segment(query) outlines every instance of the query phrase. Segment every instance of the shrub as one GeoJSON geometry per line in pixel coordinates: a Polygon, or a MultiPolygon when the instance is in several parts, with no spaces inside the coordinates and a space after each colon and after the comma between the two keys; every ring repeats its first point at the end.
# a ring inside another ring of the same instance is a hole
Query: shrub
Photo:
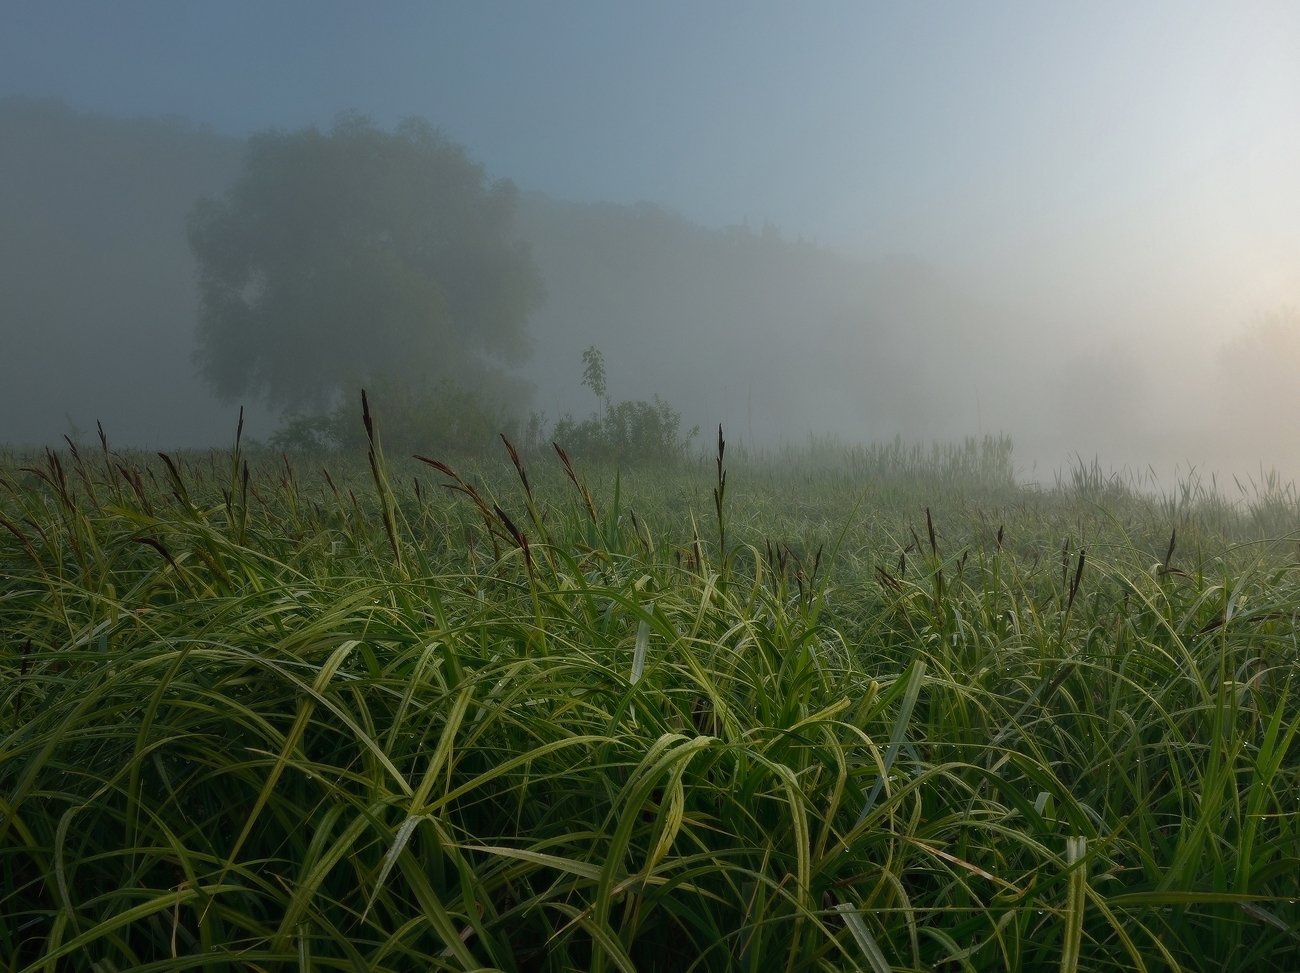
{"type": "Polygon", "coordinates": [[[602,416],[592,415],[580,422],[567,414],[556,423],[551,437],[571,454],[588,458],[603,458],[622,464],[671,462],[681,458],[693,438],[699,434],[698,425],[682,436],[680,413],[655,394],[652,401],[630,400],[607,404],[602,416]]]}
{"type": "Polygon", "coordinates": [[[556,422],[551,438],[574,456],[606,459],[625,465],[636,463],[664,463],[681,458],[691,441],[700,432],[697,425],[682,437],[680,413],[655,394],[652,401],[628,400],[615,403],[608,398],[604,356],[594,344],[582,353],[584,368],[582,384],[596,394],[599,410],[579,422],[569,413],[556,422]]]}
{"type": "MultiPolygon", "coordinates": [[[[498,434],[515,435],[518,424],[513,401],[522,397],[522,390],[499,382],[488,383],[498,390],[495,394],[444,380],[422,387],[393,381],[379,380],[369,385],[368,396],[378,420],[384,446],[393,453],[414,452],[471,453],[489,447],[498,434]]],[[[348,398],[340,401],[329,413],[314,415],[290,415],[269,441],[278,449],[309,450],[365,449],[365,433],[360,417],[359,400],[348,398]]]]}

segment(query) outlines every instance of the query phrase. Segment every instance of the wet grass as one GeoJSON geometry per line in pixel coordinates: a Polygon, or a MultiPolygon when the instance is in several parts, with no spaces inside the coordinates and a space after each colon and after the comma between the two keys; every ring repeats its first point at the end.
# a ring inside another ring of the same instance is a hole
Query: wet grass
{"type": "Polygon", "coordinates": [[[9,970],[1198,970],[1295,970],[1300,953],[1297,632],[1300,593],[1295,501],[1274,491],[1263,514],[1200,495],[1147,498],[1083,474],[1049,492],[1015,488],[975,444],[952,453],[862,452],[835,466],[719,455],[669,471],[578,469],[563,455],[457,462],[385,459],[375,438],[366,463],[244,453],[150,456],[86,449],[4,459],[0,488],[0,967],[9,970]]]}

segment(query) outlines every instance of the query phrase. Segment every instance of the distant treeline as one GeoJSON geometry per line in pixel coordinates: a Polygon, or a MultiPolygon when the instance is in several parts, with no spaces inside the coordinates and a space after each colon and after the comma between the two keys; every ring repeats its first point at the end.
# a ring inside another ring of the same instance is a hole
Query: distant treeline
{"type": "MultiPolygon", "coordinates": [[[[1231,441],[1266,459],[1277,438],[1268,422],[1294,404],[1295,316],[1255,330],[1246,342],[1225,333],[1225,352],[1206,349],[1207,377],[1156,375],[1128,349],[1065,342],[1051,317],[1008,312],[991,295],[1014,293],[1015,280],[964,290],[922,260],[906,256],[855,260],[767,225],[706,228],[652,204],[573,203],[523,188],[515,200],[514,225],[541,277],[546,297],[527,322],[531,357],[514,371],[518,408],[552,424],[589,415],[593,401],[580,382],[582,350],[597,345],[609,360],[609,393],[618,401],[651,401],[656,394],[680,414],[684,428],[726,426],[738,447],[767,448],[829,435],[849,443],[945,441],[1010,433],[1021,456],[1066,450],[1107,455],[1117,441],[1129,445],[1128,462],[1168,457],[1197,461],[1206,442],[1231,441]],[[1196,386],[1195,406],[1170,391],[1176,379],[1196,386]]],[[[228,444],[238,403],[220,403],[196,376],[196,265],[186,240],[186,219],[200,198],[221,198],[242,171],[247,143],[180,118],[120,119],[82,113],[56,101],[0,99],[0,441],[30,446],[88,437],[99,419],[119,444],[170,448],[228,444]]],[[[248,400],[248,434],[267,441],[282,423],[279,413],[248,400]]]]}
{"type": "MultiPolygon", "coordinates": [[[[526,192],[518,200],[517,224],[545,281],[546,302],[529,323],[534,355],[521,374],[535,387],[534,404],[553,421],[589,408],[575,365],[583,348],[598,343],[612,362],[611,386],[630,399],[662,394],[691,423],[727,422],[739,438],[766,442],[834,429],[855,439],[944,433],[941,408],[928,408],[926,388],[944,367],[929,345],[957,341],[956,304],[921,263],[899,259],[871,265],[848,260],[809,243],[784,240],[774,227],[706,229],[653,205],[574,204],[526,192]]],[[[101,418],[120,442],[164,446],[227,442],[234,414],[196,380],[193,359],[196,308],[194,264],[184,237],[186,215],[199,198],[220,196],[240,172],[245,143],[179,119],[116,119],[79,112],[59,102],[10,99],[0,102],[0,309],[7,338],[0,395],[5,441],[35,444],[86,434],[101,418]]],[[[249,403],[253,430],[267,435],[278,420],[249,403]]]]}

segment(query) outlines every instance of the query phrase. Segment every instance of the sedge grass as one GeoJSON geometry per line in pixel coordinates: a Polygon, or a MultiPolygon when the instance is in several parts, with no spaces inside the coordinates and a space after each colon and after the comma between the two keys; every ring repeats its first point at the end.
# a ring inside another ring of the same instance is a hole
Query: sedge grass
{"type": "Polygon", "coordinates": [[[319,473],[256,454],[155,457],[49,453],[0,470],[0,965],[9,970],[473,970],[1290,970],[1300,952],[1296,636],[1300,597],[1293,547],[1256,539],[1261,518],[1181,505],[1176,524],[1139,498],[1018,491],[991,472],[965,490],[956,468],[984,469],[972,445],[924,470],[925,455],[895,447],[906,474],[891,483],[882,451],[823,475],[742,465],[705,470],[619,476],[521,458],[477,469],[435,461],[399,475],[369,425],[368,467],[319,473]]]}

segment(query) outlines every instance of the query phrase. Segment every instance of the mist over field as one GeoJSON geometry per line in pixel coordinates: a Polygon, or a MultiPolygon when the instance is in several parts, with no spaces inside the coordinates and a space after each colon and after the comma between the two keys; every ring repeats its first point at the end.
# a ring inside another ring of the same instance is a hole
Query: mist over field
{"type": "Polygon", "coordinates": [[[1295,973],[1300,952],[1300,696],[1296,692],[1300,565],[1300,3],[1099,0],[1088,4],[750,0],[221,0],[7,0],[0,18],[0,970],[303,969],[693,973],[948,970],[1295,973]]]}
{"type": "MultiPolygon", "coordinates": [[[[219,399],[261,366],[234,356],[222,388],[201,365],[225,358],[199,340],[201,270],[194,247],[195,204],[228,199],[258,133],[331,133],[341,112],[357,113],[386,134],[407,117],[423,118],[497,186],[510,240],[522,245],[542,287],[519,286],[523,340],[472,365],[447,350],[467,333],[451,325],[441,351],[393,350],[402,367],[468,375],[501,391],[521,426],[530,411],[552,424],[602,406],[583,381],[583,350],[600,349],[611,402],[663,397],[687,428],[725,426],[738,447],[776,447],[829,437],[848,443],[1010,434],[1022,478],[1043,480],[1079,459],[1138,470],[1300,475],[1300,189],[1300,135],[1291,116],[1300,85],[1300,12],[1285,3],[1226,8],[1106,4],[1068,11],[1011,4],[956,6],[713,4],[388,5],[375,12],[344,4],[16,4],[0,49],[0,442],[24,446],[92,439],[99,419],[116,446],[225,446],[244,403],[252,437],[271,439],[285,405],[264,382],[219,399]]],[[[300,342],[308,377],[334,338],[300,342]]],[[[250,345],[279,341],[264,328],[248,332],[250,345]]]]}

